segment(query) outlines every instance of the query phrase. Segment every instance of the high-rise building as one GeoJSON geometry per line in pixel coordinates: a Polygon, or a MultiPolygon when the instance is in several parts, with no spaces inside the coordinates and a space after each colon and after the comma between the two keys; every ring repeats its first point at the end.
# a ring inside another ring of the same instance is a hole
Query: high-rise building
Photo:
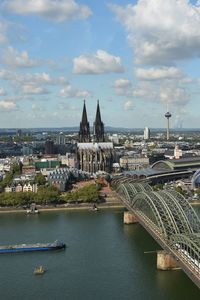
{"type": "Polygon", "coordinates": [[[45,154],[54,154],[55,152],[54,142],[51,140],[46,140],[45,145],[45,154]]]}
{"type": "Polygon", "coordinates": [[[64,134],[62,133],[64,132],[61,132],[57,135],[56,142],[58,145],[64,145],[66,142],[66,138],[64,134]]]}
{"type": "Polygon", "coordinates": [[[82,121],[80,123],[79,138],[79,142],[90,142],[90,132],[89,123],[87,117],[87,113],[86,109],[85,100],[84,101],[82,116],[82,121]]]}
{"type": "Polygon", "coordinates": [[[19,137],[23,136],[22,135],[22,129],[17,129],[16,131],[16,135],[19,137]]]}
{"type": "Polygon", "coordinates": [[[149,140],[150,138],[150,129],[147,127],[145,127],[144,130],[144,140],[149,140]]]}
{"type": "Polygon", "coordinates": [[[93,125],[93,141],[96,142],[103,142],[105,141],[104,136],[104,125],[102,121],[101,120],[101,116],[99,102],[98,100],[97,105],[96,116],[95,121],[93,125]]]}

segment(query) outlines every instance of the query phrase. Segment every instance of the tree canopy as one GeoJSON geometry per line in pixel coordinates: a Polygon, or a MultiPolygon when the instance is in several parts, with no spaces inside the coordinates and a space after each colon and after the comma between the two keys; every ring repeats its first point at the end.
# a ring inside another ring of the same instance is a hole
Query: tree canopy
{"type": "Polygon", "coordinates": [[[61,194],[57,188],[53,186],[40,186],[37,193],[29,192],[7,192],[0,193],[0,206],[4,207],[7,206],[29,206],[33,201],[37,204],[44,205],[59,204],[66,202],[85,202],[83,203],[92,202],[97,202],[101,199],[96,184],[89,184],[74,191],[61,194]]]}
{"type": "Polygon", "coordinates": [[[96,202],[99,200],[100,200],[99,192],[97,187],[96,184],[89,184],[77,190],[63,194],[62,199],[66,202],[96,202]]]}

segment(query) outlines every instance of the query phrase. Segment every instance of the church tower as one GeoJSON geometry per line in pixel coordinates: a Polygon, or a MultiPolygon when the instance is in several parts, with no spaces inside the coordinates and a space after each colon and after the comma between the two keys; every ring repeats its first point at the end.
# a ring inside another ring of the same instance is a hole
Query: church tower
{"type": "Polygon", "coordinates": [[[102,121],[101,120],[101,115],[100,110],[99,101],[98,99],[97,104],[96,117],[93,127],[93,138],[94,142],[103,142],[105,141],[104,136],[104,125],[102,121]]]}
{"type": "Polygon", "coordinates": [[[98,100],[97,104],[96,117],[93,126],[93,133],[92,142],[90,142],[90,138],[89,123],[87,119],[87,115],[86,111],[85,100],[84,102],[82,120],[80,123],[79,140],[77,144],[77,154],[79,169],[88,172],[92,174],[101,171],[110,172],[112,171],[114,150],[112,142],[105,142],[104,135],[104,125],[101,120],[101,116],[99,102],[98,100]]]}
{"type": "Polygon", "coordinates": [[[85,100],[84,101],[82,117],[82,121],[80,123],[79,138],[79,142],[90,142],[90,135],[89,122],[88,122],[86,109],[85,100]]]}

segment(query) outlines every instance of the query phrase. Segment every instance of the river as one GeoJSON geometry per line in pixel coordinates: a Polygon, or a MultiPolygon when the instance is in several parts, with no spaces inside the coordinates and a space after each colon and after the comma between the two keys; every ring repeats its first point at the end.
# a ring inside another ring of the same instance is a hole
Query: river
{"type": "Polygon", "coordinates": [[[133,225],[123,225],[123,209],[112,209],[95,212],[81,211],[44,212],[38,215],[28,215],[17,213],[0,215],[0,244],[6,244],[42,242],[52,242],[57,239],[67,243],[67,248],[63,251],[30,253],[0,254],[0,300],[30,300],[34,299],[51,300],[69,299],[74,300],[159,300],[177,300],[190,299],[195,300],[200,299],[200,291],[187,277],[181,270],[173,271],[157,271],[156,266],[156,253],[145,253],[146,251],[154,251],[160,248],[147,232],[139,224],[133,225]],[[46,274],[37,276],[33,275],[34,268],[41,263],[47,270],[46,274]]]}

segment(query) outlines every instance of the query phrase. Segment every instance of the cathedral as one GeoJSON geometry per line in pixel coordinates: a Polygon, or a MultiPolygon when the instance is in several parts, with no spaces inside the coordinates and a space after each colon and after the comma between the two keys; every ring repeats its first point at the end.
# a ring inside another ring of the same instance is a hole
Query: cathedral
{"type": "Polygon", "coordinates": [[[113,154],[113,143],[109,142],[105,142],[104,128],[104,124],[101,119],[101,115],[100,111],[99,100],[97,103],[96,117],[93,126],[93,134],[90,133],[90,128],[89,123],[87,117],[86,105],[84,100],[82,119],[80,123],[79,137],[79,141],[77,145],[78,154],[79,168],[84,171],[92,173],[95,173],[99,171],[112,172],[113,154]]]}

